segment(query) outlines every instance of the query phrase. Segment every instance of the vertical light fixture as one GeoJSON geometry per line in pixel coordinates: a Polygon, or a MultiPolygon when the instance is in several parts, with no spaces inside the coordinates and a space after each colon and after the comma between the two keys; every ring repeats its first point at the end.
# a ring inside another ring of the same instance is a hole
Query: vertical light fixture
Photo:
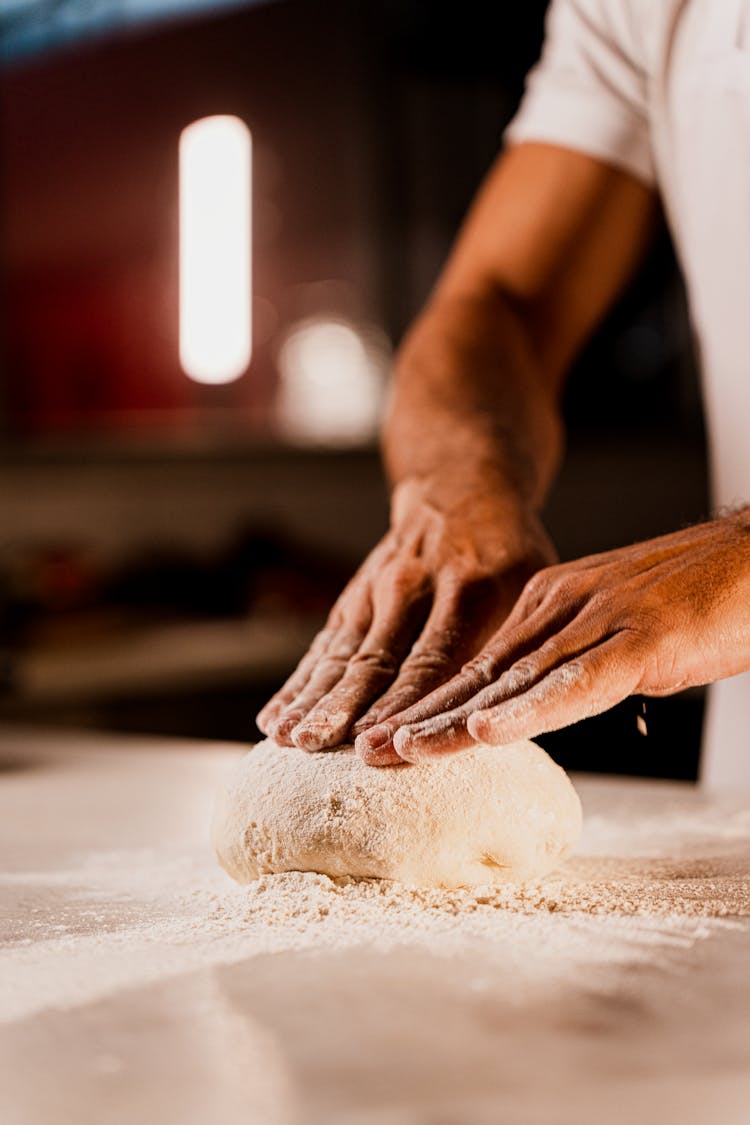
{"type": "Polygon", "coordinates": [[[239,378],[247,369],[252,353],[251,294],[251,181],[252,143],[250,131],[242,120],[232,115],[217,115],[197,120],[183,130],[179,146],[179,350],[182,369],[191,379],[204,384],[224,384],[239,378]]]}

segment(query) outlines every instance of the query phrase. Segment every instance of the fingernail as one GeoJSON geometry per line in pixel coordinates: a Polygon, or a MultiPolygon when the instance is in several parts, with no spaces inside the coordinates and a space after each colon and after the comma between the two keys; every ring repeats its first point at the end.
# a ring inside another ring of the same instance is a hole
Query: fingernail
{"type": "Polygon", "coordinates": [[[291,736],[294,745],[302,749],[315,749],[319,740],[321,732],[319,727],[314,727],[308,724],[299,724],[294,729],[291,736]]]}
{"type": "Polygon", "coordinates": [[[267,714],[265,708],[257,714],[255,720],[257,726],[260,730],[265,732],[269,730],[274,721],[274,713],[269,710],[267,714]]]}
{"type": "Polygon", "coordinates": [[[295,718],[283,718],[271,724],[269,731],[270,736],[275,742],[282,743],[290,739],[292,733],[298,724],[299,720],[295,718]]]}
{"type": "Polygon", "coordinates": [[[423,738],[418,730],[414,730],[404,727],[397,731],[393,738],[394,748],[401,758],[406,761],[414,763],[422,757],[422,748],[423,738]]]}
{"type": "Polygon", "coordinates": [[[395,752],[392,747],[386,744],[385,748],[378,750],[371,750],[355,747],[359,756],[366,765],[376,767],[401,767],[412,764],[400,758],[395,752]]]}
{"type": "Polygon", "coordinates": [[[308,751],[313,751],[331,748],[341,742],[340,724],[337,724],[336,716],[299,723],[295,728],[292,734],[292,740],[298,748],[308,751]]]}
{"type": "Polygon", "coordinates": [[[471,715],[467,721],[467,729],[472,738],[478,739],[482,739],[483,735],[483,725],[480,720],[477,719],[476,715],[471,715]]]}
{"type": "Polygon", "coordinates": [[[364,731],[357,739],[357,749],[359,752],[366,751],[373,751],[378,750],[387,745],[391,738],[391,732],[387,725],[381,724],[364,731]]]}
{"type": "Polygon", "coordinates": [[[351,731],[352,738],[355,739],[366,732],[374,728],[374,720],[370,721],[364,720],[360,720],[352,726],[351,731]]]}
{"type": "Polygon", "coordinates": [[[483,717],[481,713],[475,713],[468,718],[467,725],[467,729],[470,736],[477,741],[483,742],[488,741],[488,737],[491,733],[487,719],[483,717]]]}

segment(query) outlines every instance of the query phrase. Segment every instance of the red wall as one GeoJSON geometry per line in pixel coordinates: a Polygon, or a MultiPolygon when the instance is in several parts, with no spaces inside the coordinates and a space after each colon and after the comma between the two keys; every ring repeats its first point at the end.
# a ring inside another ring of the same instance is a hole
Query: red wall
{"type": "Polygon", "coordinates": [[[169,26],[147,36],[121,38],[10,69],[2,79],[2,202],[5,231],[6,341],[9,360],[5,396],[10,431],[32,433],[130,428],[144,425],[193,426],[225,407],[236,422],[253,430],[266,428],[275,384],[274,354],[285,325],[309,307],[306,284],[334,277],[351,283],[350,304],[371,311],[373,282],[370,150],[351,3],[300,0],[237,12],[214,20],[169,26]],[[213,112],[236,113],[249,123],[254,139],[254,263],[257,327],[253,365],[238,383],[225,388],[197,388],[180,371],[177,358],[177,144],[180,130],[193,119],[213,112]]]}

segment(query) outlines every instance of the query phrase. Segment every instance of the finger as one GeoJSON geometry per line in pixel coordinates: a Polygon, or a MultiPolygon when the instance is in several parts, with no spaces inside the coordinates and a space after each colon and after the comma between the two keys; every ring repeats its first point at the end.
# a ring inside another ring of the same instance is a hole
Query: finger
{"type": "Polygon", "coordinates": [[[361,628],[363,636],[370,624],[370,591],[372,575],[392,557],[394,549],[391,541],[387,536],[374,549],[346,586],[330,613],[325,627],[313,641],[310,649],[290,678],[262,709],[256,721],[263,732],[277,739],[286,739],[297,719],[290,723],[284,714],[307,687],[319,663],[330,649],[337,644],[338,635],[352,626],[346,623],[356,622],[361,628]]]}
{"type": "Polygon", "coordinates": [[[641,678],[642,662],[632,640],[624,633],[617,633],[602,643],[554,669],[527,691],[493,707],[476,711],[467,720],[467,730],[474,740],[502,746],[516,740],[536,737],[544,733],[562,728],[609,709],[636,691],[641,678]]]}
{"type": "Polygon", "coordinates": [[[376,610],[371,627],[360,648],[351,658],[344,674],[330,691],[322,697],[295,729],[292,736],[295,745],[307,750],[318,750],[340,745],[346,738],[354,721],[359,718],[373,699],[380,695],[396,676],[403,660],[424,623],[430,596],[426,590],[415,590],[406,600],[396,587],[389,591],[388,600],[376,610]]]}
{"type": "Polygon", "coordinates": [[[307,652],[291,675],[282,686],[263,707],[256,717],[256,722],[260,730],[268,736],[272,725],[306,685],[315,666],[336,634],[336,629],[327,625],[314,638],[307,652]]]}
{"type": "Polygon", "coordinates": [[[382,750],[368,750],[364,753],[357,751],[366,765],[378,767],[400,765],[402,766],[407,764],[405,760],[399,756],[389,741],[382,750]]]}
{"type": "Polygon", "coordinates": [[[488,658],[485,666],[470,675],[462,673],[433,691],[418,703],[359,734],[355,742],[355,749],[367,764],[389,764],[397,759],[412,760],[404,749],[408,740],[401,736],[403,731],[429,729],[435,753],[465,749],[473,740],[466,734],[465,723],[468,712],[464,713],[463,708],[491,678],[492,665],[488,658]]]}
{"type": "Polygon", "coordinates": [[[415,704],[453,676],[458,670],[465,655],[467,639],[462,620],[461,608],[455,598],[437,597],[422,633],[404,661],[394,682],[355,724],[352,733],[355,737],[415,704]]]}
{"type": "Polygon", "coordinates": [[[494,706],[528,690],[555,668],[591,648],[608,640],[613,632],[609,621],[598,617],[595,609],[589,608],[575,617],[571,622],[559,630],[554,629],[545,641],[543,636],[550,633],[549,625],[544,630],[522,633],[509,667],[490,684],[473,698],[467,706],[473,711],[494,706]]]}
{"type": "Polygon", "coordinates": [[[584,608],[597,584],[594,575],[578,568],[578,563],[567,563],[537,571],[526,583],[506,622],[507,629],[511,630],[520,626],[529,618],[541,610],[551,619],[562,621],[569,620],[584,608]]]}
{"type": "Polygon", "coordinates": [[[393,739],[393,750],[403,761],[413,763],[432,757],[439,757],[460,752],[469,748],[476,743],[468,730],[468,718],[471,712],[464,706],[436,716],[414,726],[402,727],[395,732],[393,739]]]}
{"type": "Polygon", "coordinates": [[[294,745],[291,736],[294,730],[316,704],[343,676],[350,659],[359,648],[366,634],[366,628],[353,626],[337,633],[326,650],[317,660],[314,668],[305,686],[292,700],[276,721],[270,726],[270,735],[279,745],[288,746],[294,745]]]}
{"type": "Polygon", "coordinates": [[[509,666],[506,670],[469,699],[445,713],[406,723],[396,732],[393,742],[394,749],[404,760],[415,761],[423,757],[457,752],[468,747],[473,739],[467,722],[473,713],[493,707],[526,691],[559,665],[587,650],[590,646],[602,642],[602,632],[594,613],[580,615],[559,632],[556,632],[538,647],[526,652],[530,639],[538,645],[539,631],[533,633],[529,630],[517,636],[516,652],[521,651],[527,653],[509,666]]]}
{"type": "Polygon", "coordinates": [[[432,721],[437,722],[448,714],[452,714],[456,707],[476,694],[478,685],[473,682],[471,687],[460,674],[433,691],[418,703],[364,731],[355,738],[355,750],[367,764],[390,764],[397,760],[408,760],[396,747],[394,740],[397,733],[406,725],[432,721]]]}
{"type": "Polygon", "coordinates": [[[433,721],[460,710],[481,691],[493,683],[514,663],[525,654],[539,647],[566,622],[554,615],[568,613],[566,606],[540,607],[514,628],[503,627],[494,639],[454,677],[415,704],[391,716],[358,736],[355,745],[357,751],[367,763],[373,762],[373,755],[397,754],[409,761],[407,746],[411,735],[403,735],[396,745],[393,736],[402,728],[424,727],[427,741],[431,740],[435,753],[452,752],[466,748],[471,743],[465,724],[467,715],[455,713],[450,723],[433,721]]]}

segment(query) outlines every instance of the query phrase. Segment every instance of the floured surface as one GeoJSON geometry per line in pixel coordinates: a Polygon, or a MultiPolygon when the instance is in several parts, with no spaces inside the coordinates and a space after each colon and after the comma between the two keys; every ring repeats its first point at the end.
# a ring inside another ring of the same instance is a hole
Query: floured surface
{"type": "Polygon", "coordinates": [[[418,891],[379,881],[356,882],[298,873],[265,877],[247,888],[235,887],[215,865],[205,838],[214,788],[235,751],[144,740],[37,738],[6,733],[0,749],[0,1115],[10,1125],[86,1125],[88,1121],[133,1122],[157,1118],[166,1125],[221,1120],[223,1125],[412,1125],[642,1120],[746,1125],[750,1120],[750,804],[709,800],[686,786],[576,778],[586,817],[582,844],[565,869],[524,890],[418,891]]]}

